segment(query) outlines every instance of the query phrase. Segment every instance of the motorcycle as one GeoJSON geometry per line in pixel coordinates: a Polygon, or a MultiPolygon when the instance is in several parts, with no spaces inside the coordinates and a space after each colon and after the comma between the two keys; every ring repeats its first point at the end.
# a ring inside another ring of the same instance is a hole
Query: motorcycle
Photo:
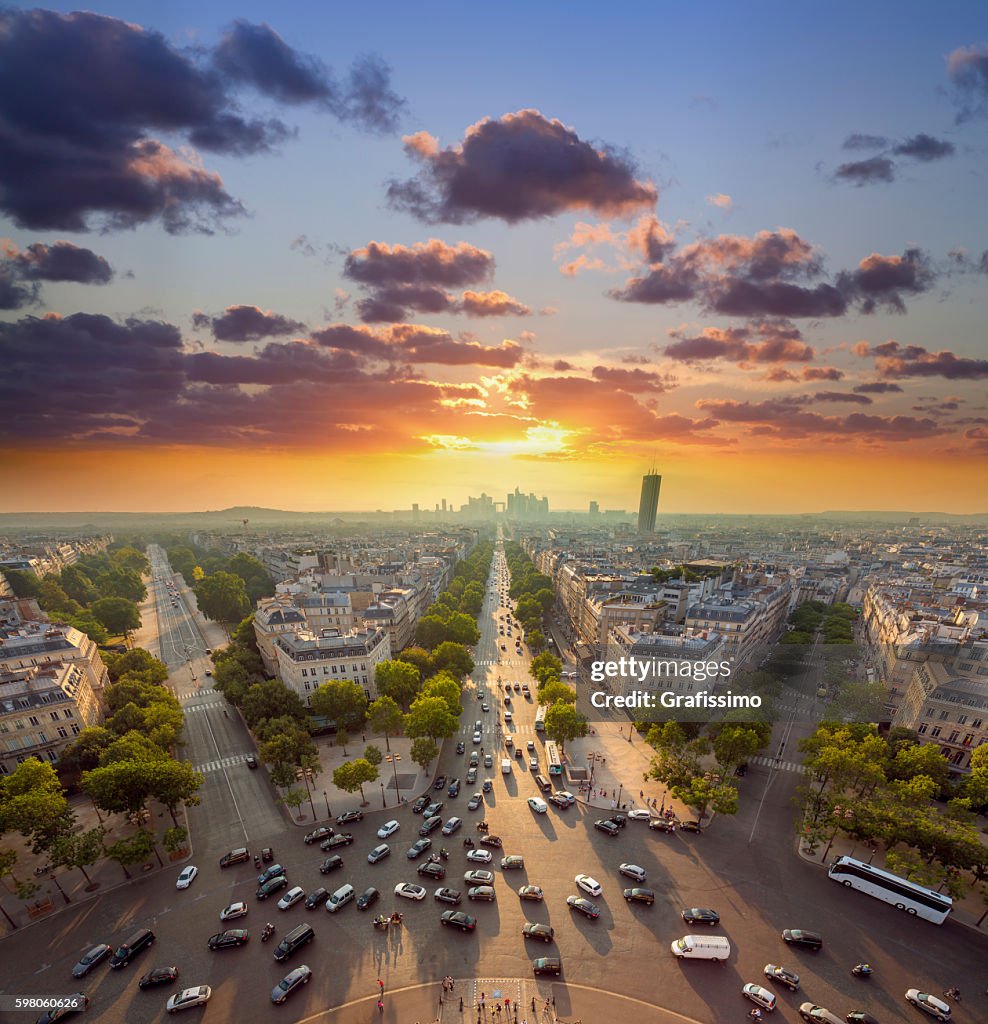
{"type": "Polygon", "coordinates": [[[474,839],[468,837],[463,840],[463,846],[466,848],[470,848],[474,847],[474,839]]]}
{"type": "Polygon", "coordinates": [[[449,859],[449,852],[446,848],[439,849],[439,856],[441,860],[446,861],[449,859]]]}
{"type": "Polygon", "coordinates": [[[391,914],[390,920],[390,924],[401,926],[403,919],[402,913],[396,911],[391,914]]]}
{"type": "Polygon", "coordinates": [[[476,829],[481,832],[489,832],[489,826],[487,821],[481,821],[476,823],[476,829]]]}
{"type": "Polygon", "coordinates": [[[259,856],[255,855],[253,859],[255,868],[261,868],[261,860],[259,856]]]}
{"type": "Polygon", "coordinates": [[[375,929],[382,930],[387,930],[389,926],[389,920],[382,915],[373,919],[373,925],[375,929]]]}
{"type": "Polygon", "coordinates": [[[863,964],[858,964],[852,967],[852,974],[859,977],[869,977],[873,973],[873,969],[870,965],[862,963],[863,964]]]}
{"type": "Polygon", "coordinates": [[[265,942],[274,935],[275,927],[269,923],[264,926],[261,935],[261,941],[265,942]]]}

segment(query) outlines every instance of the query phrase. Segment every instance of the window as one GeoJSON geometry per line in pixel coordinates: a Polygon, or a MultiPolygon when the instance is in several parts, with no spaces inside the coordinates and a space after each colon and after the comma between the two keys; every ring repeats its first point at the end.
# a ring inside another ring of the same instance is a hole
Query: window
{"type": "Polygon", "coordinates": [[[54,711],[49,713],[49,716],[51,720],[57,720],[58,718],[58,711],[54,711]]]}
{"type": "Polygon", "coordinates": [[[67,708],[64,712],[64,719],[70,719],[74,717],[74,713],[72,708],[67,708]]]}
{"type": "Polygon", "coordinates": [[[933,708],[928,708],[925,713],[925,717],[930,718],[932,718],[934,714],[935,713],[933,708]]]}
{"type": "Polygon", "coordinates": [[[962,725],[966,724],[967,720],[967,715],[960,715],[958,718],[958,724],[962,725]]]}
{"type": "Polygon", "coordinates": [[[953,743],[957,741],[959,736],[959,730],[953,730],[948,737],[947,742],[953,743]]]}
{"type": "Polygon", "coordinates": [[[924,734],[928,731],[928,726],[925,722],[919,726],[918,730],[917,730],[919,734],[924,734]]]}
{"type": "Polygon", "coordinates": [[[38,733],[39,742],[43,743],[47,743],[48,739],[47,735],[43,730],[38,733]]]}
{"type": "Polygon", "coordinates": [[[931,737],[937,737],[941,734],[941,729],[939,726],[933,728],[930,733],[931,737]]]}
{"type": "Polygon", "coordinates": [[[38,726],[40,724],[37,716],[29,716],[29,723],[34,726],[38,726]]]}
{"type": "Polygon", "coordinates": [[[80,734],[80,726],[77,724],[73,724],[71,727],[71,732],[73,736],[80,734]]]}
{"type": "Polygon", "coordinates": [[[983,723],[983,719],[974,719],[971,724],[975,728],[981,728],[983,723]]]}
{"type": "Polygon", "coordinates": [[[939,720],[944,721],[948,719],[949,713],[948,711],[942,711],[939,716],[939,720]]]}
{"type": "Polygon", "coordinates": [[[58,727],[57,733],[60,738],[68,738],[68,733],[65,727],[58,727]]]}

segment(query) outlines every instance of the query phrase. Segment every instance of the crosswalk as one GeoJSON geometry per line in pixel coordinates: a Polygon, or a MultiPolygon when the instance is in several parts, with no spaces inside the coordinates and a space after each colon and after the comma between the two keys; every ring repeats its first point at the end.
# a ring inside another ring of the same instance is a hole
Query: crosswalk
{"type": "Polygon", "coordinates": [[[184,704],[188,703],[202,696],[213,696],[220,692],[213,688],[201,688],[183,697],[181,702],[184,704]]]}
{"type": "Polygon", "coordinates": [[[204,774],[216,771],[226,767],[238,765],[243,763],[248,755],[244,754],[236,754],[203,763],[194,766],[194,770],[200,773],[204,774]]]}
{"type": "Polygon", "coordinates": [[[779,770],[805,774],[807,770],[804,765],[788,761],[760,755],[749,758],[749,764],[761,765],[779,770]]]}
{"type": "Polygon", "coordinates": [[[202,704],[184,704],[183,709],[186,714],[199,713],[214,708],[226,708],[226,702],[221,700],[209,702],[202,704]]]}

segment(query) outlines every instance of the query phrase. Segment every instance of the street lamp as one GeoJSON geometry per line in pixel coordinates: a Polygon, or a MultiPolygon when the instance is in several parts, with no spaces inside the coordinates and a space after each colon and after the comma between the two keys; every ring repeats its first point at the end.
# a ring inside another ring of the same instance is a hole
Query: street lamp
{"type": "Polygon", "coordinates": [[[387,806],[385,792],[384,787],[382,782],[380,785],[382,796],[382,807],[386,808],[387,806]]]}
{"type": "Polygon", "coordinates": [[[327,791],[323,791],[323,795],[326,802],[327,812],[327,817],[331,817],[331,811],[328,799],[327,791]]]}

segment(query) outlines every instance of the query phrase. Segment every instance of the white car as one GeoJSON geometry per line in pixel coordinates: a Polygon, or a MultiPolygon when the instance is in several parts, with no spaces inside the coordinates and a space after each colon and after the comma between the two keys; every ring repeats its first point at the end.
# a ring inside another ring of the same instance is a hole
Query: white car
{"type": "Polygon", "coordinates": [[[176,888],[180,890],[187,889],[198,874],[198,870],[195,866],[189,865],[183,869],[178,878],[176,884],[176,888]]]}
{"type": "Polygon", "coordinates": [[[642,808],[638,808],[627,813],[628,819],[636,821],[649,821],[651,818],[651,813],[648,809],[642,808]]]}
{"type": "Polygon", "coordinates": [[[528,806],[537,814],[547,814],[547,803],[539,797],[532,797],[528,799],[528,806]]]}
{"type": "Polygon", "coordinates": [[[492,862],[492,855],[490,851],[485,849],[473,849],[467,852],[466,859],[470,862],[488,864],[492,862]]]}
{"type": "Polygon", "coordinates": [[[279,900],[277,905],[280,910],[285,910],[289,909],[305,897],[305,890],[300,886],[296,886],[292,888],[279,900]]]}
{"type": "Polygon", "coordinates": [[[580,888],[590,895],[596,897],[601,895],[602,889],[600,885],[595,879],[588,875],[582,873],[575,876],[575,884],[580,888]]]}
{"type": "Polygon", "coordinates": [[[480,732],[474,732],[472,738],[472,743],[476,745],[481,743],[482,737],[480,732]]]}
{"type": "Polygon", "coordinates": [[[425,898],[426,893],[426,889],[419,885],[412,883],[399,883],[394,890],[394,895],[414,900],[421,900],[425,898]]]}
{"type": "Polygon", "coordinates": [[[939,1021],[943,1022],[951,1020],[951,1009],[949,1005],[934,995],[913,988],[906,991],[905,1000],[925,1012],[939,1021]]]}
{"type": "Polygon", "coordinates": [[[248,912],[248,905],[244,902],[234,902],[225,908],[220,914],[220,921],[226,921],[233,920],[246,915],[248,912]]]}
{"type": "Polygon", "coordinates": [[[400,824],[397,820],[393,819],[387,822],[378,829],[377,834],[378,838],[382,839],[386,839],[397,833],[400,829],[400,824]]]}
{"type": "Polygon", "coordinates": [[[635,864],[627,863],[622,863],[619,868],[619,873],[638,882],[642,882],[646,881],[647,874],[645,869],[635,864]]]}
{"type": "Polygon", "coordinates": [[[211,988],[207,985],[204,985],[185,989],[169,998],[165,1008],[168,1013],[173,1013],[186,1009],[204,1005],[211,997],[211,988]]]}

